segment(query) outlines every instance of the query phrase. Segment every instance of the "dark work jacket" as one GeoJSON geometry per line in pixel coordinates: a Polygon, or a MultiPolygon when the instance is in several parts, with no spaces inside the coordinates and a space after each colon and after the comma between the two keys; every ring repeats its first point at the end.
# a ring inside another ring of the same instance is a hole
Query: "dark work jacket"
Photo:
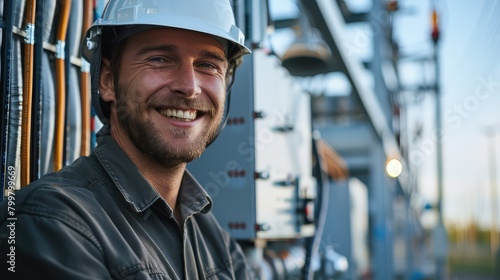
{"type": "Polygon", "coordinates": [[[132,162],[109,135],[103,135],[99,144],[89,157],[83,157],[58,172],[46,175],[37,181],[15,193],[13,207],[8,209],[6,198],[0,205],[0,279],[195,279],[250,279],[249,272],[241,249],[220,226],[211,212],[211,200],[202,187],[186,172],[183,178],[178,199],[184,224],[182,231],[173,217],[172,210],[140,173],[132,162]]]}

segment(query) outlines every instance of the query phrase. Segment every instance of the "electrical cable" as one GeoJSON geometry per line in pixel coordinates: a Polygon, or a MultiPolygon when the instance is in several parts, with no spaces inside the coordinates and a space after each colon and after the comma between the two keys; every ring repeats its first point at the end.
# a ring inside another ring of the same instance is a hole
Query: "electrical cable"
{"type": "Polygon", "coordinates": [[[21,141],[22,105],[23,107],[22,96],[23,85],[22,76],[22,65],[21,42],[20,38],[24,35],[18,26],[22,26],[24,6],[25,1],[12,1],[14,4],[13,17],[10,25],[12,33],[18,35],[12,37],[10,49],[8,54],[11,59],[6,65],[8,69],[7,72],[8,94],[7,107],[7,121],[5,137],[6,137],[6,144],[4,174],[6,174],[4,185],[9,188],[20,189],[20,176],[21,170],[20,161],[21,141]]]}
{"type": "Polygon", "coordinates": [[[44,1],[36,1],[36,16],[35,20],[37,28],[35,28],[34,34],[35,42],[34,46],[33,77],[32,112],[31,117],[31,131],[30,131],[32,142],[30,146],[30,175],[29,180],[33,181],[39,178],[39,160],[40,143],[41,103],[40,105],[41,97],[41,91],[43,82],[42,75],[43,70],[42,65],[43,45],[43,41],[42,37],[43,31],[42,27],[45,19],[44,1]]]}
{"type": "Polygon", "coordinates": [[[308,280],[314,279],[314,263],[313,261],[319,252],[321,241],[328,212],[329,190],[329,180],[326,173],[323,171],[325,170],[323,161],[317,147],[317,142],[320,136],[318,131],[313,131],[312,136],[312,147],[314,159],[317,161],[313,171],[317,180],[317,196],[315,208],[318,210],[315,212],[316,228],[314,236],[306,242],[306,259],[304,267],[304,274],[308,280]]]}
{"type": "Polygon", "coordinates": [[[1,164],[1,180],[3,184],[2,193],[0,196],[0,201],[2,201],[7,190],[11,185],[15,183],[9,175],[9,172],[12,167],[8,165],[8,161],[10,148],[8,143],[10,126],[9,123],[9,110],[11,91],[13,81],[12,79],[13,65],[14,58],[12,54],[14,46],[13,27],[15,8],[14,1],[6,0],[2,4],[3,9],[2,16],[4,23],[2,30],[2,77],[1,81],[2,87],[2,97],[0,101],[0,109],[1,117],[0,121],[1,125],[0,127],[3,131],[0,141],[0,152],[2,153],[1,164]]]}
{"type": "Polygon", "coordinates": [[[54,142],[54,149],[53,170],[57,171],[61,169],[63,164],[64,142],[65,115],[66,103],[66,94],[65,71],[65,43],[70,12],[71,4],[71,0],[63,0],[61,6],[57,33],[56,38],[56,59],[55,63],[56,73],[56,93],[57,97],[56,108],[56,124],[54,142]]]}
{"type": "MultiPolygon", "coordinates": [[[[41,57],[42,65],[41,79],[42,81],[40,93],[41,97],[40,113],[41,117],[40,142],[39,157],[38,163],[39,161],[39,177],[51,171],[52,169],[51,163],[52,163],[53,146],[55,133],[55,84],[53,71],[49,57],[50,51],[44,50],[41,57]]],[[[53,28],[53,24],[57,0],[43,0],[44,6],[43,12],[44,14],[44,19],[43,24],[38,24],[38,29],[42,34],[42,38],[39,42],[43,45],[49,45],[53,28]]],[[[39,11],[38,14],[43,11],[39,11]]]]}
{"type": "Polygon", "coordinates": [[[34,38],[36,9],[36,0],[29,0],[26,4],[25,23],[26,31],[24,49],[24,72],[23,76],[24,80],[23,93],[23,103],[21,121],[22,119],[21,142],[21,187],[28,185],[30,181],[30,163],[31,159],[30,155],[31,151],[31,132],[32,110],[33,81],[34,73],[33,65],[34,57],[34,38]]]}
{"type": "MultiPolygon", "coordinates": [[[[80,156],[86,156],[90,154],[91,140],[91,112],[90,81],[90,67],[89,62],[82,58],[81,59],[80,89],[81,107],[82,120],[81,129],[82,130],[81,137],[81,143],[80,156]]],[[[92,23],[93,17],[93,6],[91,1],[84,1],[83,13],[82,36],[81,40],[83,41],[86,32],[90,27],[92,23]]]]}
{"type": "Polygon", "coordinates": [[[81,116],[81,111],[79,79],[79,67],[77,68],[74,61],[78,56],[81,37],[83,10],[83,1],[73,1],[71,7],[68,25],[68,29],[66,38],[65,53],[67,59],[65,59],[66,89],[66,96],[67,100],[66,104],[65,125],[65,142],[64,165],[69,165],[80,156],[81,144],[81,116]]]}

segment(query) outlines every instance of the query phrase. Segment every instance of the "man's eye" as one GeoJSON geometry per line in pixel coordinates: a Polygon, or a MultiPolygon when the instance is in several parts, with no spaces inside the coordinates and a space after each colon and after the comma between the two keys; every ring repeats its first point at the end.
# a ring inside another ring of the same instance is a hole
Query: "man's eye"
{"type": "Polygon", "coordinates": [[[149,59],[150,62],[154,62],[159,63],[167,61],[162,57],[153,57],[149,59]]]}
{"type": "Polygon", "coordinates": [[[219,68],[215,65],[211,63],[202,63],[198,65],[201,67],[208,68],[212,68],[216,69],[219,68]]]}

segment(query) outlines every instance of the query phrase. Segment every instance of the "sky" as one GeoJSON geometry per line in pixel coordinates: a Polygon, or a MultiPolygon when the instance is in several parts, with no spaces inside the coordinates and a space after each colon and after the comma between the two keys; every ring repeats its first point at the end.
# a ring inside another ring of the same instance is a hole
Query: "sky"
{"type": "MultiPolygon", "coordinates": [[[[452,1],[437,1],[441,34],[441,40],[439,45],[443,126],[443,163],[444,175],[443,212],[447,222],[465,224],[473,220],[486,228],[492,224],[491,191],[493,182],[495,182],[498,196],[498,172],[500,165],[500,19],[500,1],[492,0],[454,0],[452,1]],[[486,127],[495,128],[499,134],[488,138],[486,132],[486,127]],[[495,164],[490,165],[489,156],[494,151],[495,164]],[[495,167],[496,180],[492,179],[490,168],[495,167]]],[[[419,187],[421,196],[426,200],[436,201],[436,152],[432,145],[435,141],[435,110],[434,95],[428,94],[423,96],[421,102],[409,103],[408,108],[411,116],[409,126],[414,128],[422,126],[422,135],[416,143],[416,148],[426,152],[427,158],[418,163],[419,187]]],[[[400,2],[411,12],[399,14],[396,19],[396,35],[403,51],[409,54],[432,55],[432,45],[429,39],[431,1],[408,0],[400,2]]],[[[410,71],[400,73],[407,76],[408,81],[422,79],[422,76],[410,71]]],[[[496,225],[500,224],[497,218],[496,225]]]]}
{"type": "MultiPolygon", "coordinates": [[[[439,13],[440,39],[438,47],[440,74],[442,123],[443,171],[443,211],[445,222],[464,225],[474,221],[486,228],[492,224],[491,189],[494,181],[499,195],[500,164],[500,0],[400,0],[400,9],[393,15],[394,36],[399,46],[401,58],[399,71],[403,86],[408,89],[425,82],[430,86],[434,81],[434,66],[430,60],[422,63],[433,55],[434,49],[431,39],[431,6],[436,5],[439,13]],[[489,138],[485,132],[487,127],[496,129],[498,133],[489,138]],[[495,165],[488,162],[494,148],[495,165]],[[492,179],[490,169],[492,165],[495,169],[496,180],[492,179]],[[487,144],[495,143],[493,149],[487,144]]],[[[421,205],[426,202],[433,203],[437,200],[435,95],[430,92],[417,94],[414,90],[406,90],[405,108],[409,117],[407,128],[411,136],[413,149],[412,170],[418,177],[418,201],[421,205]]],[[[344,38],[344,46],[356,46],[356,50],[349,49],[350,54],[358,55],[360,60],[366,60],[371,54],[370,31],[367,25],[357,25],[349,29],[344,38]]],[[[292,0],[271,0],[271,11],[277,18],[298,12],[292,0]]],[[[345,0],[349,7],[354,11],[365,11],[371,7],[373,0],[345,0]]],[[[500,229],[500,218],[495,222],[500,229]]],[[[496,201],[500,204],[498,195],[496,201]]]]}
{"type": "MultiPolygon", "coordinates": [[[[440,39],[438,47],[440,75],[439,80],[441,89],[442,135],[439,139],[442,143],[443,191],[443,215],[447,224],[466,225],[473,221],[485,228],[495,223],[500,230],[500,212],[496,211],[496,219],[492,218],[494,214],[492,205],[499,205],[500,135],[500,0],[400,0],[400,9],[393,15],[394,37],[399,46],[401,58],[399,65],[400,78],[405,90],[405,108],[408,115],[407,130],[411,140],[410,162],[412,171],[418,177],[416,201],[417,208],[427,203],[434,204],[437,200],[436,141],[435,96],[432,92],[418,93],[414,90],[415,86],[423,84],[433,85],[435,80],[435,69],[431,59],[435,49],[431,39],[431,8],[436,5],[439,15],[440,39]],[[492,188],[496,189],[497,199],[492,203],[492,188]],[[487,128],[496,130],[491,137],[487,137],[487,128]],[[491,172],[490,167],[494,168],[495,172],[491,172]],[[495,163],[489,162],[493,158],[495,163]]],[[[361,25],[350,28],[344,44],[348,46],[357,46],[356,50],[350,52],[359,56],[360,60],[367,60],[372,55],[369,28],[361,25]]],[[[345,0],[352,10],[365,11],[371,7],[373,0],[345,0]]],[[[435,223],[435,216],[423,214],[423,222],[435,223]]]]}

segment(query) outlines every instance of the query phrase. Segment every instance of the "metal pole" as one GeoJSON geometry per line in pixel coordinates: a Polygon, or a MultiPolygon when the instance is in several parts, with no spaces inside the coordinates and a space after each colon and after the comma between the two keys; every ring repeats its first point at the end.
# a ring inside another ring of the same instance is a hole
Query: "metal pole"
{"type": "Polygon", "coordinates": [[[490,169],[490,180],[491,191],[490,195],[491,201],[491,227],[490,232],[491,254],[493,262],[495,262],[496,252],[497,252],[499,240],[497,231],[498,211],[497,183],[496,170],[496,160],[495,137],[495,128],[487,128],[486,134],[488,138],[489,169],[490,169]]]}
{"type": "Polygon", "coordinates": [[[443,169],[442,146],[442,125],[441,102],[441,97],[439,81],[440,72],[439,68],[438,51],[438,46],[437,42],[434,44],[435,48],[434,54],[435,68],[435,106],[436,114],[435,118],[436,124],[436,145],[437,145],[436,149],[437,154],[436,158],[437,176],[437,207],[439,218],[439,223],[443,224],[442,202],[443,194],[443,169]]]}
{"type": "Polygon", "coordinates": [[[443,192],[443,169],[442,146],[442,131],[441,108],[441,95],[439,85],[439,70],[438,53],[437,42],[435,42],[435,51],[434,55],[435,63],[435,76],[436,80],[435,87],[436,125],[436,161],[437,175],[436,173],[437,181],[437,205],[438,223],[435,230],[434,240],[435,244],[437,268],[436,275],[438,279],[445,279],[445,270],[447,241],[446,230],[444,225],[444,221],[442,208],[443,192]]]}
{"type": "Polygon", "coordinates": [[[443,198],[443,167],[442,144],[442,124],[441,101],[439,50],[439,34],[437,8],[437,1],[435,1],[433,15],[433,28],[432,37],[434,45],[435,84],[435,98],[436,114],[435,118],[436,124],[436,154],[437,200],[438,223],[434,231],[434,244],[436,263],[436,279],[446,279],[446,260],[448,253],[448,241],[447,232],[444,223],[442,204],[443,198]]]}

